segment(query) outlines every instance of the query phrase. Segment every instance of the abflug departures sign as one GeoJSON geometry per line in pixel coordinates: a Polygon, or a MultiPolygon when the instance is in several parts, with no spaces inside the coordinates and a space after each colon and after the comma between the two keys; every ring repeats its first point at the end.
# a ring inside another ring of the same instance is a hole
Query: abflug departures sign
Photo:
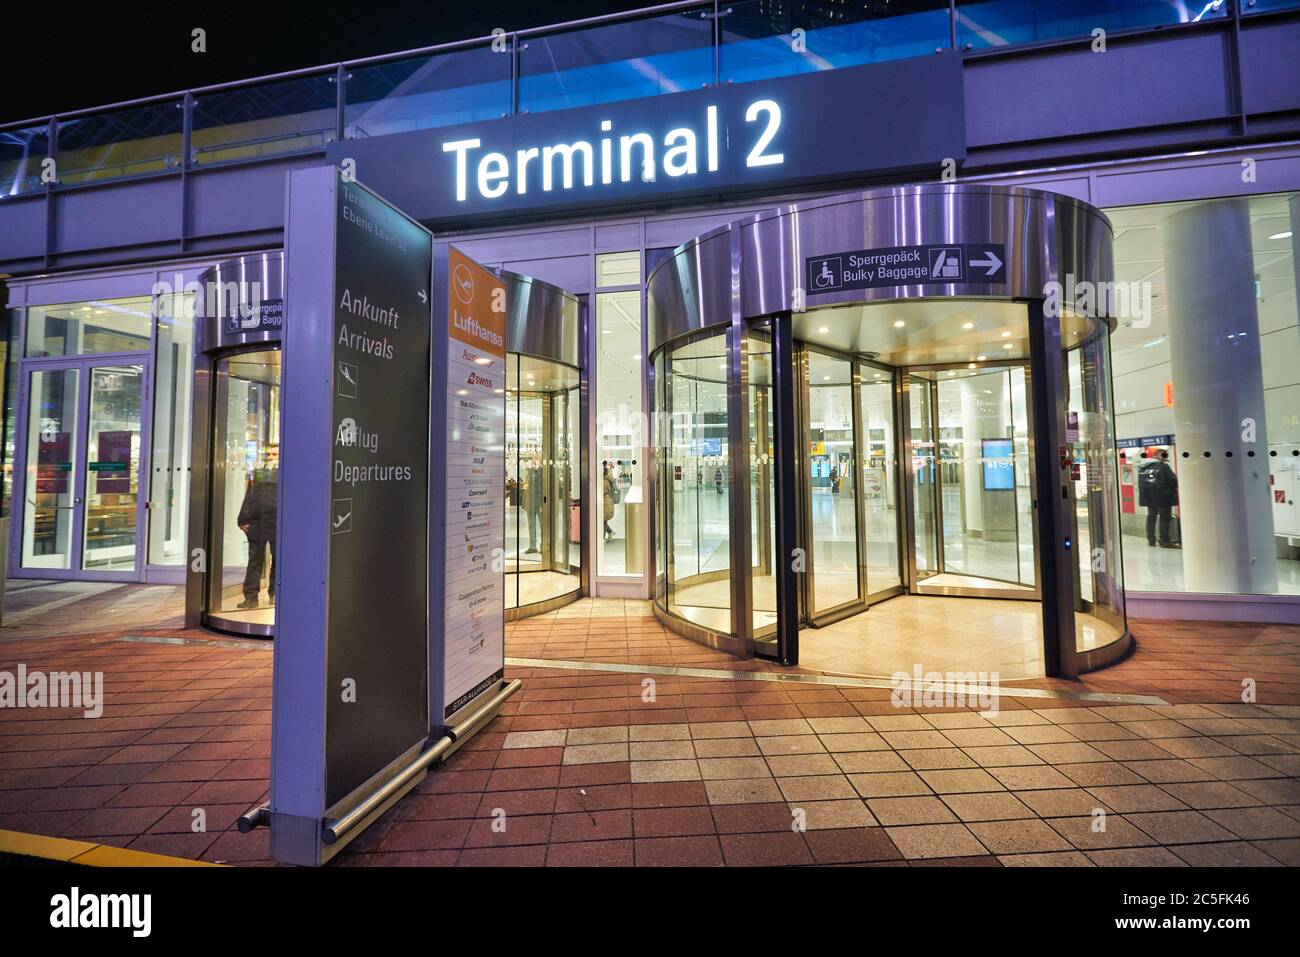
{"type": "Polygon", "coordinates": [[[330,162],[345,167],[352,161],[356,174],[419,220],[438,221],[556,209],[568,210],[767,189],[779,186],[929,168],[965,157],[963,88],[960,59],[952,55],[910,59],[505,118],[477,123],[339,141],[326,149],[330,162]]]}
{"type": "Polygon", "coordinates": [[[330,511],[327,728],[327,807],[346,795],[427,734],[427,565],[428,399],[430,335],[428,291],[432,251],[430,234],[373,194],[355,183],[337,182],[334,309],[333,440],[330,511]]]}

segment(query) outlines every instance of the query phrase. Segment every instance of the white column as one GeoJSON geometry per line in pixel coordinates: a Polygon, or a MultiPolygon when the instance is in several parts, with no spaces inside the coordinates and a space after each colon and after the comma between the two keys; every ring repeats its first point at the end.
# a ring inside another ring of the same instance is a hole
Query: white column
{"type": "Polygon", "coordinates": [[[1188,592],[1275,593],[1278,586],[1271,502],[1263,384],[1248,200],[1234,199],[1196,204],[1169,217],[1163,229],[1176,440],[1185,587],[1188,592]]]}

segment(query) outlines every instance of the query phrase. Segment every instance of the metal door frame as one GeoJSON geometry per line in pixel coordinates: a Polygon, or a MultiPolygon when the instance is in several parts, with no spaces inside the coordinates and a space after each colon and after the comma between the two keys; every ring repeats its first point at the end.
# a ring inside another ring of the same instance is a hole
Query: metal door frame
{"type": "MultiPolygon", "coordinates": [[[[878,383],[890,388],[891,431],[893,435],[894,461],[892,467],[887,465],[885,471],[893,479],[895,491],[895,558],[900,583],[872,592],[867,553],[865,506],[865,496],[859,505],[862,515],[862,559],[863,591],[867,607],[907,592],[909,582],[906,555],[908,542],[906,516],[899,493],[904,484],[901,448],[899,443],[902,414],[902,367],[891,366],[869,358],[855,356],[855,375],[858,381],[859,395],[856,400],[857,408],[861,411],[861,390],[864,386],[878,384],[865,382],[861,370],[869,368],[886,374],[889,378],[878,383]]],[[[866,422],[862,422],[859,440],[863,448],[869,440],[866,422]]],[[[904,489],[902,499],[907,499],[904,489]]]]}
{"type": "MultiPolygon", "coordinates": [[[[1033,399],[1035,379],[1029,358],[1016,359],[986,360],[974,363],[976,370],[1023,368],[1025,378],[1025,396],[1033,551],[1034,583],[1031,591],[1023,587],[1002,589],[944,585],[928,587],[926,591],[919,590],[929,578],[944,574],[963,574],[967,576],[1001,581],[990,576],[965,573],[947,572],[945,554],[941,466],[938,398],[939,378],[929,379],[919,373],[970,369],[972,363],[964,362],[902,367],[904,378],[913,375],[925,382],[930,393],[931,419],[935,448],[935,481],[932,488],[936,516],[938,569],[935,575],[914,581],[909,587],[914,594],[1038,601],[1042,600],[1042,571],[1041,567],[1038,514],[1038,482],[1034,465],[1037,453],[1033,399]]],[[[910,536],[907,544],[911,553],[909,564],[915,572],[915,538],[910,536]]],[[[1006,402],[1012,413],[1013,468],[1014,464],[1014,408],[1009,390],[1006,402]]],[[[1016,515],[1017,527],[1015,540],[1018,568],[1019,564],[1019,511],[1016,515]]],[[[908,486],[915,493],[910,476],[908,486]]],[[[909,456],[908,469],[912,468],[909,456]]]]}
{"type": "Polygon", "coordinates": [[[152,378],[152,352],[135,351],[64,356],[20,358],[18,362],[18,386],[14,466],[14,500],[18,505],[10,547],[9,573],[12,577],[69,581],[139,582],[144,580],[146,553],[153,409],[152,378]],[[136,480],[136,534],[134,568],[129,571],[88,570],[83,567],[88,478],[88,439],[92,369],[125,365],[139,366],[141,370],[140,441],[136,480]],[[77,445],[73,458],[73,505],[61,507],[72,509],[74,522],[69,547],[69,566],[62,569],[23,566],[23,546],[26,522],[28,446],[31,440],[30,431],[31,378],[35,372],[77,370],[77,445]]]}
{"type": "MultiPolygon", "coordinates": [[[[203,575],[201,624],[222,631],[260,637],[274,637],[275,624],[264,624],[223,617],[228,613],[221,610],[222,592],[224,588],[224,540],[214,535],[213,510],[219,506],[224,508],[226,464],[225,444],[217,441],[219,424],[228,427],[229,371],[222,375],[217,372],[224,362],[228,371],[230,360],[241,355],[275,352],[283,353],[280,342],[257,344],[219,352],[209,356],[208,373],[210,380],[205,391],[208,406],[201,422],[197,402],[191,428],[197,431],[201,424],[207,452],[206,503],[203,517],[203,546],[205,550],[205,571],[203,575]]],[[[283,389],[283,378],[278,388],[283,389]]]]}
{"type": "Polygon", "coordinates": [[[866,577],[863,506],[860,477],[857,473],[861,457],[860,371],[855,356],[812,343],[796,341],[794,356],[798,369],[795,376],[797,427],[801,440],[796,460],[800,480],[795,490],[798,501],[800,535],[806,563],[800,589],[800,621],[814,627],[821,627],[866,611],[869,606],[866,577]],[[819,611],[815,604],[816,559],[813,538],[811,468],[811,398],[810,357],[812,352],[847,363],[849,368],[850,411],[854,450],[852,467],[854,472],[853,483],[857,598],[819,611]]]}

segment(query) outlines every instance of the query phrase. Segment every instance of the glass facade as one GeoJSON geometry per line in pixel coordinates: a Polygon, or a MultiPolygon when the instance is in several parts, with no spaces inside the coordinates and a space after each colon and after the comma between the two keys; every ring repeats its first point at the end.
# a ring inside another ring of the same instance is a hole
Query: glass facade
{"type": "Polygon", "coordinates": [[[148,563],[154,565],[178,566],[185,563],[190,477],[191,430],[195,427],[191,416],[192,399],[194,316],[194,298],[192,294],[169,294],[155,299],[157,309],[153,361],[154,396],[149,483],[149,516],[148,563]]]}
{"type": "MultiPolygon", "coordinates": [[[[762,0],[700,5],[649,16],[632,10],[623,18],[582,26],[500,34],[490,46],[452,44],[419,56],[329,65],[313,74],[198,90],[135,107],[93,111],[51,122],[18,124],[0,131],[0,197],[43,190],[42,163],[49,156],[57,124],[58,182],[67,185],[236,160],[317,151],[339,136],[352,138],[679,92],[705,87],[933,54],[937,50],[1001,49],[1112,32],[1165,29],[1230,18],[1235,14],[1228,0],[1176,4],[1159,0],[990,0],[906,0],[898,3],[783,5],[762,0]],[[183,132],[188,112],[191,132],[188,145],[183,132]]],[[[1300,0],[1241,0],[1239,15],[1243,19],[1300,7],[1300,0]]]]}
{"type": "Polygon", "coordinates": [[[274,565],[277,547],[276,528],[281,437],[281,354],[279,349],[243,352],[220,359],[212,370],[215,383],[213,452],[209,525],[209,569],[220,574],[209,574],[209,612],[226,622],[266,624],[274,623],[274,565]]]}
{"type": "Polygon", "coordinates": [[[1297,194],[1269,194],[1237,199],[1127,207],[1106,210],[1116,227],[1116,280],[1138,305],[1113,334],[1111,357],[1096,356],[1095,365],[1112,367],[1119,460],[1124,575],[1131,591],[1300,595],[1300,326],[1297,314],[1295,237],[1300,204],[1297,194]]]}
{"type": "Polygon", "coordinates": [[[153,305],[151,297],[136,298],[33,307],[28,310],[25,340],[25,357],[32,358],[143,351],[149,348],[152,334],[153,305]]]}
{"type": "Polygon", "coordinates": [[[660,354],[656,364],[656,378],[662,385],[659,514],[662,520],[664,604],[671,613],[694,624],[723,633],[731,631],[730,497],[733,493],[729,467],[726,352],[727,334],[723,332],[693,340],[660,354]]]}
{"type": "Polygon", "coordinates": [[[578,370],[560,363],[510,352],[507,357],[506,422],[506,470],[505,561],[507,609],[529,606],[572,594],[581,589],[582,527],[580,380],[578,370]]]}
{"type": "Polygon", "coordinates": [[[642,479],[645,428],[642,401],[644,382],[641,321],[640,252],[597,255],[594,332],[596,356],[596,445],[601,532],[596,541],[596,569],[599,576],[638,577],[644,576],[645,514],[642,479]]]}

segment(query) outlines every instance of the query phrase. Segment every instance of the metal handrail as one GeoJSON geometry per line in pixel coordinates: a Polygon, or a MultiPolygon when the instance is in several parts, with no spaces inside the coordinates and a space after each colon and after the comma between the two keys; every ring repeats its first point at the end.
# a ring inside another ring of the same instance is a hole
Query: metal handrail
{"type": "MultiPolygon", "coordinates": [[[[637,9],[468,39],[429,45],[402,51],[242,79],[0,124],[0,132],[46,126],[47,155],[59,156],[58,133],[59,123],[122,110],[170,103],[184,111],[187,143],[180,168],[191,169],[196,160],[188,142],[196,98],[219,92],[251,88],[301,78],[335,76],[346,82],[348,70],[405,61],[421,57],[489,46],[496,40],[505,37],[512,62],[510,113],[518,113],[520,72],[518,66],[521,41],[536,37],[554,36],[603,25],[638,21],[675,12],[710,8],[715,25],[709,45],[714,53],[714,83],[721,83],[720,60],[723,43],[719,20],[732,10],[723,0],[678,0],[637,9]]],[[[1228,16],[1183,26],[1237,25],[1243,16],[1241,0],[1228,3],[1228,16]]],[[[347,108],[345,83],[340,81],[335,92],[338,136],[344,137],[342,119],[347,108]]],[[[955,0],[948,0],[949,49],[956,49],[959,5],[955,0]]],[[[970,51],[967,55],[992,55],[999,52],[1018,52],[1041,44],[1018,44],[994,50],[970,51]]],[[[1164,30],[1166,25],[1121,31],[1126,35],[1164,30]]],[[[1249,14],[1252,20],[1274,14],[1295,13],[1287,9],[1249,14]]],[[[1048,47],[1064,41],[1044,41],[1048,47]]]]}
{"type": "Polygon", "coordinates": [[[568,32],[580,28],[641,19],[685,9],[697,9],[712,3],[716,10],[719,0],[676,0],[672,2],[629,11],[592,17],[480,37],[447,42],[386,54],[325,64],[192,88],[30,118],[25,120],[0,122],[0,131],[41,125],[54,120],[65,120],[151,104],[179,101],[188,95],[197,97],[206,94],[316,75],[328,75],[338,71],[399,61],[433,54],[491,45],[499,36],[504,36],[512,43],[518,39],[568,32]]]}

